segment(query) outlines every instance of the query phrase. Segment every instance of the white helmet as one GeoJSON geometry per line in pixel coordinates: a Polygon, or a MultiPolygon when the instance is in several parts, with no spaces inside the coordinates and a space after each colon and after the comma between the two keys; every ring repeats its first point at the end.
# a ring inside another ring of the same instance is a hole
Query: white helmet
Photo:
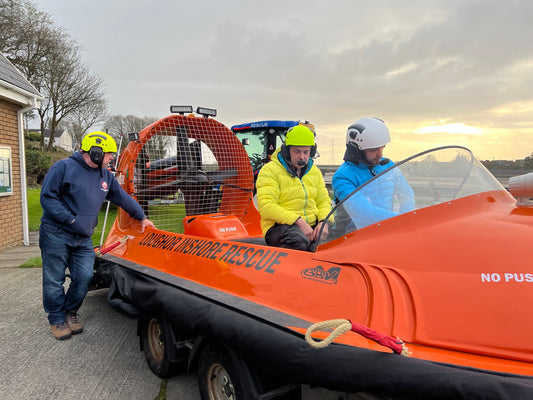
{"type": "Polygon", "coordinates": [[[391,139],[389,130],[385,124],[381,119],[373,117],[369,117],[365,118],[361,118],[350,125],[347,130],[346,140],[346,144],[351,143],[355,144],[360,150],[379,148],[389,143],[391,139]]]}

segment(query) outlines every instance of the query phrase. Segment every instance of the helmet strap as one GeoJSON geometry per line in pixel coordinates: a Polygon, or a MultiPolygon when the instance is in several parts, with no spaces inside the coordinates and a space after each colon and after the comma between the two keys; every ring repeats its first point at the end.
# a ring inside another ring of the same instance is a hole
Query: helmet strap
{"type": "Polygon", "coordinates": [[[290,157],[290,146],[283,144],[281,146],[280,153],[283,158],[286,162],[291,162],[290,157]]]}
{"type": "Polygon", "coordinates": [[[343,160],[351,162],[357,165],[361,162],[365,163],[366,159],[366,158],[363,151],[359,149],[359,148],[356,144],[352,142],[348,142],[346,145],[346,149],[345,154],[343,160]]]}

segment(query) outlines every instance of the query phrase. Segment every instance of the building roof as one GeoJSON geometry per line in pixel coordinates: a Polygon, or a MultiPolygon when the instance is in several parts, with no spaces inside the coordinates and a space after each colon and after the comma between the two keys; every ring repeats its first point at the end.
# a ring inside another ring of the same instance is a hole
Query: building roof
{"type": "Polygon", "coordinates": [[[24,91],[29,95],[33,97],[41,97],[40,93],[35,89],[15,66],[0,52],[0,86],[4,82],[12,86],[14,86],[24,91]]]}

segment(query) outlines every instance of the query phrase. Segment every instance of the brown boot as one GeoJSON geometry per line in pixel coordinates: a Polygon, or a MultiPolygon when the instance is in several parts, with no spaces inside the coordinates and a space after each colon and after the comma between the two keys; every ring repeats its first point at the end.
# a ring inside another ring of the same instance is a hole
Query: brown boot
{"type": "Polygon", "coordinates": [[[66,321],[69,329],[71,330],[72,334],[75,334],[80,333],[83,331],[83,327],[81,323],[78,321],[76,312],[67,312],[67,317],[66,321]]]}
{"type": "Polygon", "coordinates": [[[66,322],[64,322],[51,326],[52,333],[55,338],[59,340],[62,340],[67,339],[71,337],[72,333],[71,329],[68,327],[66,322]]]}

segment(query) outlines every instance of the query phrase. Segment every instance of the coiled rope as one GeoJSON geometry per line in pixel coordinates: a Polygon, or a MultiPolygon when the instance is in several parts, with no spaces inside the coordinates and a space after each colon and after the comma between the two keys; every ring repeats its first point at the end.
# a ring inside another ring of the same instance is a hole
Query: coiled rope
{"type": "Polygon", "coordinates": [[[334,319],[332,320],[324,321],[313,324],[307,330],[305,336],[306,341],[314,348],[323,348],[327,346],[337,338],[348,331],[352,331],[372,340],[381,345],[390,348],[394,353],[409,357],[410,354],[404,342],[397,338],[382,334],[372,329],[358,323],[350,321],[346,319],[334,319]],[[333,330],[324,340],[316,341],[311,337],[312,333],[319,330],[333,330]]]}

